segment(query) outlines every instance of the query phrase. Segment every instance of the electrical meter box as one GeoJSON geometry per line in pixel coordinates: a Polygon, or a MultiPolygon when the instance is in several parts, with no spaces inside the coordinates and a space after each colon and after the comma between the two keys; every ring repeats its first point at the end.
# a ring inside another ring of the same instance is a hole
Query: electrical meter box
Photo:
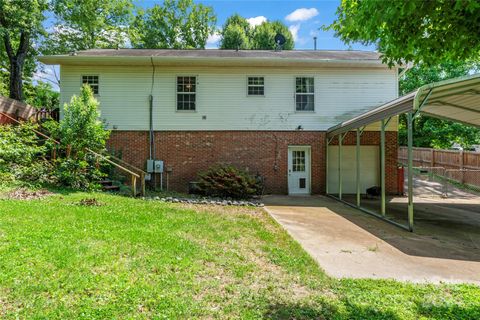
{"type": "Polygon", "coordinates": [[[163,173],[164,169],[164,162],[161,160],[155,160],[154,163],[154,172],[157,173],[163,173]]]}
{"type": "Polygon", "coordinates": [[[164,162],[161,160],[154,160],[151,159],[147,160],[147,173],[163,173],[164,171],[164,162]]]}

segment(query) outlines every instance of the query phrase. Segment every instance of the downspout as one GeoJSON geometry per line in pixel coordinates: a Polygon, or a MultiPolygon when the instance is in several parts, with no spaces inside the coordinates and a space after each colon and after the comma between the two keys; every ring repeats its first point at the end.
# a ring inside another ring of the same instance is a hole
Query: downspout
{"type": "Polygon", "coordinates": [[[150,160],[152,160],[154,155],[155,155],[155,147],[153,131],[153,91],[154,87],[155,71],[155,66],[153,62],[153,58],[151,55],[150,59],[152,67],[151,92],[150,90],[149,101],[149,156],[150,160]]]}

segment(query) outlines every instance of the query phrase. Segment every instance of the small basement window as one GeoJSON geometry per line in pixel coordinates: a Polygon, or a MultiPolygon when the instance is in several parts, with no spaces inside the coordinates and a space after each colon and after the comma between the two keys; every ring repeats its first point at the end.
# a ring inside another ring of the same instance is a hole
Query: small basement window
{"type": "Polygon", "coordinates": [[[264,96],[264,77],[248,77],[247,82],[247,95],[250,96],[264,96]]]}
{"type": "Polygon", "coordinates": [[[82,84],[88,84],[91,88],[94,94],[97,95],[99,94],[99,76],[95,75],[83,75],[82,78],[82,84]]]}
{"type": "Polygon", "coordinates": [[[192,76],[178,76],[177,79],[177,111],[196,111],[196,77],[192,76]]]}
{"type": "Polygon", "coordinates": [[[295,95],[296,111],[314,111],[314,77],[296,77],[296,93],[295,95]]]}

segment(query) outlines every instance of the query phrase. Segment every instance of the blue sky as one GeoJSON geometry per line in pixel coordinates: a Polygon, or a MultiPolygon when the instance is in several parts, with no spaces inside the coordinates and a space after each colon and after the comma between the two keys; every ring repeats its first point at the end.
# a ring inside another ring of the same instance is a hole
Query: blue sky
{"type": "MultiPolygon", "coordinates": [[[[329,31],[327,32],[320,30],[322,25],[328,25],[334,21],[336,10],[341,0],[319,0],[315,1],[285,0],[195,0],[196,3],[201,3],[213,7],[217,17],[217,26],[220,28],[228,17],[235,13],[237,13],[249,20],[251,24],[258,24],[265,20],[279,20],[286,24],[290,29],[295,39],[295,49],[313,49],[313,37],[317,35],[317,49],[333,49],[337,50],[348,49],[349,47],[340,40],[334,37],[333,32],[329,31]]],[[[47,67],[36,74],[35,79],[40,79],[45,80],[53,84],[54,88],[58,90],[54,73],[58,74],[58,67],[47,67]]],[[[150,7],[157,3],[162,4],[163,0],[158,1],[150,0],[138,0],[136,4],[145,8],[150,7]]],[[[210,36],[207,46],[208,49],[214,49],[218,47],[219,35],[210,36]]],[[[360,44],[354,44],[350,48],[358,50],[375,50],[374,46],[365,47],[360,44]]]]}
{"type": "MultiPolygon", "coordinates": [[[[317,35],[317,49],[347,49],[348,47],[338,39],[333,36],[333,31],[326,32],[318,29],[323,25],[327,25],[334,21],[336,8],[337,8],[341,0],[333,0],[329,1],[321,0],[314,1],[288,0],[207,0],[202,1],[195,0],[196,3],[201,3],[213,7],[217,17],[217,25],[221,28],[226,18],[233,14],[237,13],[250,20],[251,24],[260,23],[264,20],[279,20],[285,23],[290,29],[294,35],[295,39],[295,49],[313,49],[313,36],[317,35]]],[[[162,3],[163,1],[146,0],[137,2],[140,6],[147,7],[153,6],[156,3],[162,3]]],[[[219,37],[217,36],[210,37],[207,48],[217,48],[219,37]]],[[[374,47],[366,47],[359,44],[351,45],[351,49],[366,50],[374,50],[374,47]]]]}

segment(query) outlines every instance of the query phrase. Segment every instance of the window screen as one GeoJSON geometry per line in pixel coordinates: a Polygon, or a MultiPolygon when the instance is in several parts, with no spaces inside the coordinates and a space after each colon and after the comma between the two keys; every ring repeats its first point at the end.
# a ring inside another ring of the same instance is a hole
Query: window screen
{"type": "Polygon", "coordinates": [[[186,110],[188,111],[192,111],[196,110],[196,77],[188,76],[177,77],[177,110],[182,111],[186,110]]]}
{"type": "Polygon", "coordinates": [[[247,82],[247,92],[248,96],[263,96],[264,94],[264,77],[248,77],[247,82]]]}
{"type": "Polygon", "coordinates": [[[297,77],[296,80],[296,96],[295,94],[296,111],[314,111],[314,78],[306,77],[297,77]]]}
{"type": "Polygon", "coordinates": [[[99,94],[99,77],[95,75],[83,75],[82,78],[82,84],[88,84],[91,88],[94,94],[97,95],[99,94]]]}

